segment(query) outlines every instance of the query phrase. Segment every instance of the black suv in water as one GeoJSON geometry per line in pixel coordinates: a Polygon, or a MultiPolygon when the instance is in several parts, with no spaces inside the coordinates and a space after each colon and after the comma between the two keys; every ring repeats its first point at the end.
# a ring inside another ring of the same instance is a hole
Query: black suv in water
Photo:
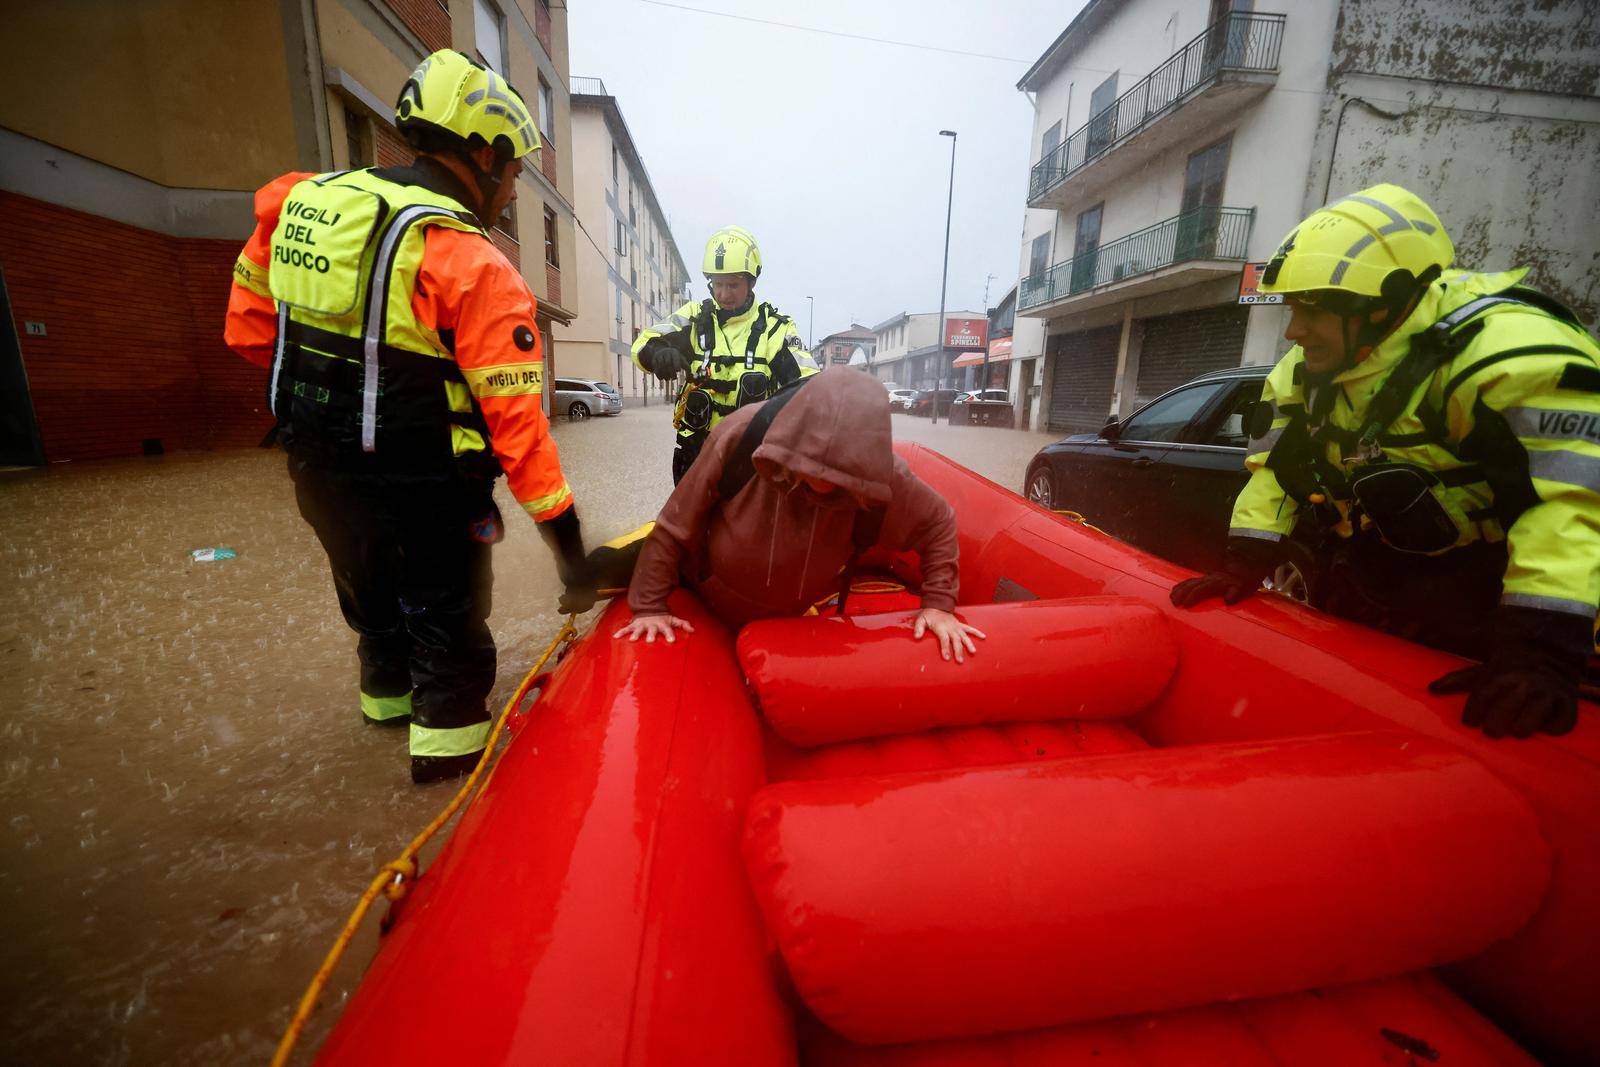
{"type": "MultiPolygon", "coordinates": [[[[1259,400],[1270,365],[1251,365],[1206,374],[1149,402],[1121,423],[1113,419],[1097,434],[1075,434],[1042,449],[1030,463],[1024,481],[1024,496],[1045,507],[1079,512],[1090,523],[1141,549],[1204,573],[1220,568],[1234,499],[1246,483],[1247,414],[1259,400]]],[[[1298,542],[1285,542],[1285,559],[1268,584],[1298,599],[1311,599],[1316,569],[1312,553],[1298,542]]]]}

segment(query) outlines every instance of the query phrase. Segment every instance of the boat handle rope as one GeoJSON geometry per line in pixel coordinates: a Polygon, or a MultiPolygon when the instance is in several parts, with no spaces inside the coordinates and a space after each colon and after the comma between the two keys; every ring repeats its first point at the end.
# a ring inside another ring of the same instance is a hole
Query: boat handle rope
{"type": "Polygon", "coordinates": [[[1082,513],[1067,509],[1050,509],[1052,513],[1066,518],[1070,521],[1106,536],[1105,531],[1089,522],[1082,513]]]}
{"type": "Polygon", "coordinates": [[[497,743],[514,709],[518,707],[551,657],[577,637],[576,616],[569,614],[560,631],[521,683],[502,711],[488,737],[479,762],[450,802],[396,859],[384,864],[363,893],[303,995],[271,1061],[271,1067],[285,1067],[335,968],[376,899],[381,895],[394,902],[403,898],[418,874],[417,856],[422,848],[455,816],[481,782],[488,785],[484,772],[488,768],[497,743]]]}

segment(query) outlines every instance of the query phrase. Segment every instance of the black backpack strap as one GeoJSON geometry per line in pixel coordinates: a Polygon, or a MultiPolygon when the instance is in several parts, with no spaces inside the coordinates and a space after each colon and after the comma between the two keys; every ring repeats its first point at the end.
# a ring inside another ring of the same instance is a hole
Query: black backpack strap
{"type": "Polygon", "coordinates": [[[753,453],[760,445],[775,418],[797,393],[806,379],[802,379],[792,386],[786,387],[760,405],[726,460],[718,488],[721,501],[731,500],[754,476],[753,453]]]}
{"type": "Polygon", "coordinates": [[[860,557],[878,542],[886,515],[886,505],[860,509],[856,514],[852,529],[852,553],[841,573],[841,582],[837,598],[837,614],[843,616],[860,557]]]}
{"type": "Polygon", "coordinates": [[[715,315],[715,303],[709,298],[705,298],[701,303],[697,312],[692,321],[692,327],[698,339],[702,357],[709,357],[714,353],[716,344],[715,315]]]}
{"type": "MultiPolygon", "coordinates": [[[[1533,290],[1517,287],[1504,292],[1477,298],[1451,311],[1412,338],[1410,350],[1379,389],[1356,436],[1358,448],[1371,452],[1379,442],[1379,437],[1405,411],[1417,389],[1441,368],[1462,352],[1484,326],[1477,317],[1494,306],[1509,304],[1526,306],[1559,318],[1572,315],[1560,303],[1533,290]]],[[[1425,414],[1418,413],[1431,436],[1439,436],[1438,444],[1446,444],[1440,431],[1444,423],[1431,412],[1425,414]]]]}

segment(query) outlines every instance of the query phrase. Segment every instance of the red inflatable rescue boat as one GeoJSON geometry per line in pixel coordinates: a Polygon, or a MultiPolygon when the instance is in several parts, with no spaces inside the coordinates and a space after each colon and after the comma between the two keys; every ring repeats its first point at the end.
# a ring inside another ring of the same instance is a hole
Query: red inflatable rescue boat
{"type": "MultiPolygon", "coordinates": [[[[848,613],[756,623],[733,635],[681,591],[673,607],[697,629],[671,646],[612,641],[627,608],[613,603],[512,720],[513,739],[438,859],[400,904],[369,971],[319,1055],[321,1064],[766,1065],[893,1067],[1089,1064],[1507,1064],[1600,1062],[1600,719],[1589,705],[1568,737],[1494,741],[1458,725],[1460,699],[1429,696],[1425,684],[1458,660],[1269,597],[1178,612],[1166,595],[1184,571],[1034,506],[928,450],[899,445],[910,466],[953,504],[960,526],[962,615],[990,636],[963,666],[908,638],[915,592],[883,586],[851,594],[848,613]]],[[[880,560],[914,591],[914,560],[880,560]]]]}

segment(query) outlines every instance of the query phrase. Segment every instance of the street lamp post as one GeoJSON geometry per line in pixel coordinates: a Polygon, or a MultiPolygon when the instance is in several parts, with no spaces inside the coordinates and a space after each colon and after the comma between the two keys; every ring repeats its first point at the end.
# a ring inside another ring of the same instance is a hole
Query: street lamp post
{"type": "Polygon", "coordinates": [[[953,179],[957,133],[949,130],[940,130],[939,135],[951,138],[951,154],[949,188],[947,196],[947,216],[941,284],[940,308],[937,323],[939,345],[936,360],[936,385],[933,399],[930,405],[930,425],[937,422],[938,393],[942,390],[946,336],[945,305],[947,292],[948,256],[953,200],[953,179]]]}
{"type": "Polygon", "coordinates": [[[807,346],[810,350],[814,344],[814,298],[808,295],[809,316],[807,340],[807,346]]]}

